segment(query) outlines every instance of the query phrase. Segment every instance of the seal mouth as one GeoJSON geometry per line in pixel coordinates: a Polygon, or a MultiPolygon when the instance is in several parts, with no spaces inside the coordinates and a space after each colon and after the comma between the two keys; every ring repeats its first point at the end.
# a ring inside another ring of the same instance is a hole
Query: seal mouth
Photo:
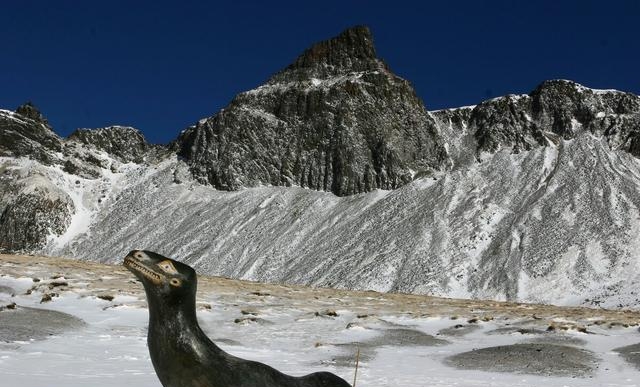
{"type": "Polygon", "coordinates": [[[123,265],[127,268],[135,273],[138,273],[146,278],[156,285],[161,283],[162,276],[148,268],[141,263],[135,259],[129,256],[125,257],[123,265]]]}

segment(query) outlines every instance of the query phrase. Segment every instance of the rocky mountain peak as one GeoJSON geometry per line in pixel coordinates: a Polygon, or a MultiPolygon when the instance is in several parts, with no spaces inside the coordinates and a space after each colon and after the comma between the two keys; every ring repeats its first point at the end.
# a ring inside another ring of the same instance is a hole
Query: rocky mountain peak
{"type": "Polygon", "coordinates": [[[22,105],[14,112],[6,110],[0,110],[0,156],[21,157],[26,157],[38,160],[46,164],[51,164],[55,162],[56,158],[53,154],[62,150],[62,146],[60,138],[53,132],[46,119],[31,102],[22,105]]]}
{"type": "Polygon", "coordinates": [[[367,27],[354,27],[329,40],[315,44],[304,52],[292,65],[275,75],[264,85],[239,95],[224,109],[215,116],[202,120],[195,126],[185,131],[176,142],[179,155],[187,161],[194,176],[201,182],[207,182],[220,189],[233,190],[243,187],[265,185],[295,185],[316,190],[331,191],[340,197],[378,189],[395,189],[411,181],[416,177],[443,168],[447,159],[446,148],[435,123],[409,83],[392,73],[376,58],[371,35],[367,27]]]}
{"type": "MultiPolygon", "coordinates": [[[[492,152],[502,149],[511,149],[514,153],[555,142],[560,138],[567,140],[574,139],[586,132],[606,138],[610,148],[626,150],[638,158],[640,154],[640,97],[633,94],[614,90],[606,90],[592,89],[570,80],[555,79],[543,82],[528,94],[499,97],[481,103],[473,108],[466,122],[457,124],[459,128],[469,127],[474,134],[478,152],[492,152]]],[[[452,118],[451,114],[438,113],[446,119],[452,118]]]]}
{"type": "Polygon", "coordinates": [[[78,129],[69,136],[69,139],[75,141],[94,146],[99,149],[103,150],[124,162],[134,162],[139,163],[143,161],[145,156],[151,147],[146,141],[142,133],[137,129],[125,126],[110,126],[110,127],[95,129],[78,129]]]}
{"type": "Polygon", "coordinates": [[[43,124],[46,127],[51,130],[51,127],[48,121],[35,105],[29,101],[19,106],[15,111],[18,114],[22,116],[43,124]]]}
{"type": "Polygon", "coordinates": [[[322,79],[336,76],[351,72],[374,71],[385,67],[384,63],[377,58],[372,36],[368,26],[355,26],[344,31],[335,37],[315,44],[306,50],[290,65],[281,72],[275,75],[272,80],[278,82],[284,77],[291,78],[294,74],[301,73],[306,77],[313,77],[322,79]]]}

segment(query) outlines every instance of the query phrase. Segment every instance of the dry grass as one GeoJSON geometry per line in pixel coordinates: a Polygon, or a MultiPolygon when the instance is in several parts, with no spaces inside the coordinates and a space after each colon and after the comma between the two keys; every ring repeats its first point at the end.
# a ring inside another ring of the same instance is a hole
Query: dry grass
{"type": "MultiPolygon", "coordinates": [[[[454,319],[463,319],[469,322],[518,319],[535,321],[540,325],[547,325],[556,329],[572,329],[585,330],[591,325],[610,326],[637,326],[640,322],[640,311],[611,310],[577,307],[561,307],[548,305],[490,301],[452,299],[417,295],[381,293],[369,291],[351,291],[290,285],[268,284],[214,277],[201,276],[199,280],[199,295],[215,294],[218,301],[222,300],[226,303],[261,302],[286,305],[292,308],[311,311],[326,310],[348,310],[360,316],[399,314],[417,317],[448,317],[454,319]]],[[[53,278],[62,276],[67,283],[66,287],[84,295],[99,297],[119,295],[134,295],[144,302],[143,288],[124,267],[76,260],[40,256],[8,255],[0,254],[0,273],[14,277],[29,277],[44,280],[34,284],[46,285],[53,278]]],[[[211,300],[200,297],[198,301],[201,307],[208,307],[211,300]]]]}

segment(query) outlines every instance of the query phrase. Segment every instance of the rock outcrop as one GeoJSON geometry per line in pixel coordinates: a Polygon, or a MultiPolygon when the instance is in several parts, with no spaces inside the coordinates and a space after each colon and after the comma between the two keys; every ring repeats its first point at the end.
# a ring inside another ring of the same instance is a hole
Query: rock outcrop
{"type": "Polygon", "coordinates": [[[563,80],[552,80],[544,82],[528,95],[511,95],[486,101],[476,106],[471,112],[471,116],[465,124],[470,126],[475,132],[478,152],[494,152],[502,148],[510,149],[515,153],[561,138],[567,140],[573,139],[582,132],[587,131],[597,136],[604,136],[614,149],[623,149],[638,157],[640,141],[640,98],[632,94],[613,90],[598,90],[590,89],[571,81],[563,80]]]}
{"type": "Polygon", "coordinates": [[[125,164],[131,162],[140,163],[144,162],[151,152],[152,152],[160,147],[148,144],[143,135],[139,130],[131,127],[121,126],[110,126],[110,127],[95,129],[78,129],[69,136],[69,140],[76,141],[106,152],[125,164]]]}
{"type": "Polygon", "coordinates": [[[38,160],[46,164],[51,164],[55,162],[57,158],[54,153],[62,151],[62,142],[59,136],[53,132],[47,121],[41,113],[31,104],[28,103],[21,106],[14,112],[6,110],[0,110],[0,156],[19,157],[27,157],[38,160]]]}
{"type": "Polygon", "coordinates": [[[66,193],[59,190],[42,177],[27,179],[22,190],[7,204],[3,208],[0,218],[0,251],[13,252],[34,252],[44,247],[49,238],[62,235],[68,227],[75,209],[73,203],[66,193]]]}

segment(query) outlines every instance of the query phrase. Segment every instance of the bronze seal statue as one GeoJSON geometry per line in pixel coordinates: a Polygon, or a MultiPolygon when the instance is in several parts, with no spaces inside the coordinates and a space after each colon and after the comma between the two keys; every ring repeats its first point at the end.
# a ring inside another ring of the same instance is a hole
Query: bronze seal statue
{"type": "Polygon", "coordinates": [[[157,375],[164,387],[351,387],[345,380],[329,372],[318,372],[299,377],[287,375],[263,363],[242,359],[228,354],[211,341],[200,328],[196,318],[196,299],[197,277],[195,270],[188,265],[149,251],[133,250],[124,259],[124,265],[141,281],[144,286],[149,308],[148,345],[152,362],[157,375]]]}

